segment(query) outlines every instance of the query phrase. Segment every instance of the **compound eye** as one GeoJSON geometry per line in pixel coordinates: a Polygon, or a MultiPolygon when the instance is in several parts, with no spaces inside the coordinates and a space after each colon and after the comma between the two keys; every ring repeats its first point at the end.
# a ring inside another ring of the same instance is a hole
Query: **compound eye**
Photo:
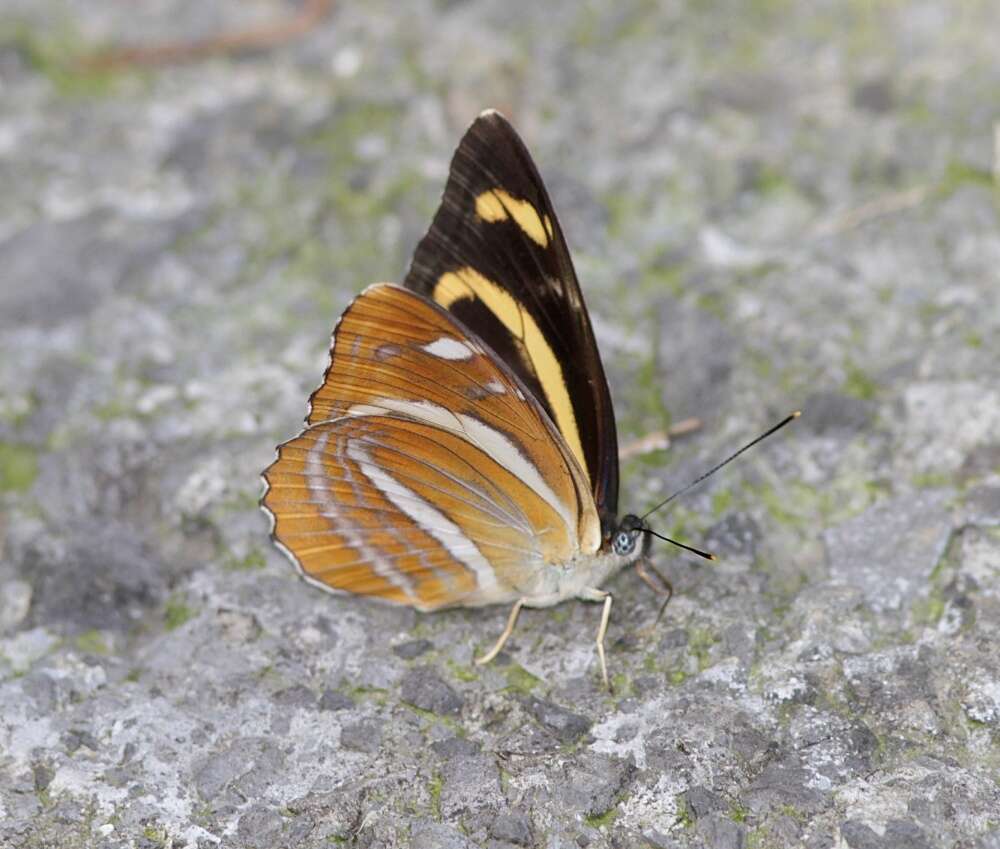
{"type": "Polygon", "coordinates": [[[626,531],[618,531],[615,535],[613,542],[613,549],[616,554],[621,556],[629,554],[634,549],[635,541],[635,535],[626,531]]]}

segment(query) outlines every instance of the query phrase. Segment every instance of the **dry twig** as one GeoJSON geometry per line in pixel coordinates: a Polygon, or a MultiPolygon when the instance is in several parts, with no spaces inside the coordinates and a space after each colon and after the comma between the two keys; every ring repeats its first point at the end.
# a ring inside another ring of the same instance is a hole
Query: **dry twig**
{"type": "Polygon", "coordinates": [[[195,61],[219,55],[231,55],[256,50],[264,50],[274,48],[304,35],[316,27],[332,10],[334,0],[304,0],[301,10],[284,18],[255,27],[216,35],[193,41],[168,42],[144,46],[111,48],[86,59],[82,63],[87,70],[96,71],[120,70],[124,68],[160,66],[195,61]]]}

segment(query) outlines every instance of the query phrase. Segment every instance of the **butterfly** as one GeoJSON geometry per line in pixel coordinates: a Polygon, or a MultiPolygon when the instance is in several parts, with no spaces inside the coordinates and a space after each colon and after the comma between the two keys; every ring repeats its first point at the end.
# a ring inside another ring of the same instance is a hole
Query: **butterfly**
{"type": "Polygon", "coordinates": [[[261,504],[272,520],[272,537],[308,581],[324,589],[364,595],[424,611],[512,603],[504,633],[477,663],[489,662],[503,649],[522,607],[543,608],[574,598],[603,604],[596,644],[603,682],[609,684],[603,644],[613,597],[602,587],[612,574],[648,555],[652,529],[635,514],[618,518],[619,460],[615,421],[608,385],[583,297],[555,211],[527,148],[508,121],[492,109],[481,114],[467,130],[454,155],[440,207],[416,250],[402,286],[380,282],[367,288],[346,308],[334,331],[330,363],[321,386],[311,396],[305,431],[278,447],[278,458],[264,473],[266,489],[261,504]]]}

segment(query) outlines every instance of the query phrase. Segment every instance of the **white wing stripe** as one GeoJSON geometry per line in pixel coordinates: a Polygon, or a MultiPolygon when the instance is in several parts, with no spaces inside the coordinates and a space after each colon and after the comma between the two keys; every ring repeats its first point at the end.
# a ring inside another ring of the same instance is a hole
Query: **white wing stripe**
{"type": "Polygon", "coordinates": [[[501,432],[468,415],[454,412],[431,402],[381,398],[370,404],[353,405],[347,413],[352,416],[377,415],[394,412],[443,429],[463,437],[476,446],[517,477],[551,506],[565,522],[567,527],[575,534],[577,530],[577,515],[554,492],[531,461],[522,455],[515,444],[501,432]]]}
{"type": "MultiPolygon", "coordinates": [[[[323,506],[323,516],[329,521],[334,532],[343,537],[346,544],[357,552],[361,560],[369,563],[376,574],[404,592],[412,605],[421,605],[414,583],[403,573],[385,564],[380,551],[366,543],[363,532],[349,521],[345,521],[328,486],[329,476],[322,459],[330,436],[329,432],[322,432],[307,453],[304,465],[306,481],[314,502],[323,506]]],[[[344,480],[357,488],[355,482],[344,465],[344,480]]]]}
{"type": "Polygon", "coordinates": [[[449,553],[456,560],[475,574],[479,590],[489,592],[497,587],[496,576],[492,567],[472,540],[467,537],[462,530],[428,502],[394,478],[389,472],[375,463],[364,448],[352,441],[348,448],[348,456],[357,463],[364,475],[402,512],[409,517],[424,531],[436,539],[449,553]]]}

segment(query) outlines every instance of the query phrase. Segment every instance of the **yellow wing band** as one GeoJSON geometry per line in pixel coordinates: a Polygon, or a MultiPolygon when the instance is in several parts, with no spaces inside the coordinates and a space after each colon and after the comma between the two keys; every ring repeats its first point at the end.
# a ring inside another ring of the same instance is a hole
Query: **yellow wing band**
{"type": "Polygon", "coordinates": [[[512,335],[523,343],[555,419],[555,423],[565,439],[589,482],[589,473],[579,432],[562,367],[533,317],[506,291],[469,266],[454,272],[446,272],[438,280],[433,293],[433,300],[447,310],[460,299],[479,299],[504,325],[512,335]]]}
{"type": "Polygon", "coordinates": [[[533,205],[527,201],[515,198],[503,189],[492,189],[479,194],[475,201],[475,211],[479,218],[493,224],[511,217],[524,233],[541,247],[547,247],[553,236],[552,223],[547,215],[541,216],[533,205]]]}

